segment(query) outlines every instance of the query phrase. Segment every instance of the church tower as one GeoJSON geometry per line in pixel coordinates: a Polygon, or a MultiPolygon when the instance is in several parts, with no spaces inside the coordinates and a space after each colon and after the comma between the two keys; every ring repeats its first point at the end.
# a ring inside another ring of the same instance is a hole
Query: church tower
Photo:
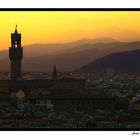
{"type": "Polygon", "coordinates": [[[17,25],[16,24],[15,31],[14,33],[11,33],[11,47],[9,47],[9,56],[11,63],[11,80],[20,80],[22,79],[21,72],[21,61],[23,57],[23,47],[21,45],[21,35],[22,34],[18,33],[17,29],[17,25]]]}
{"type": "Polygon", "coordinates": [[[54,82],[57,78],[57,76],[56,65],[54,65],[53,76],[53,77],[54,82]]]}

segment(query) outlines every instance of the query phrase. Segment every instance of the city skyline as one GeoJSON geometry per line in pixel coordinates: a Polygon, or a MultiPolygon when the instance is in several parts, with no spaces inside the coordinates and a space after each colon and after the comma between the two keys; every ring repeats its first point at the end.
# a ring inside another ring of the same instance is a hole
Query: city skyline
{"type": "Polygon", "coordinates": [[[140,69],[139,65],[140,51],[140,42],[139,13],[123,12],[110,12],[112,13],[104,12],[60,12],[43,12],[25,13],[21,12],[13,13],[4,13],[0,18],[3,25],[1,28],[3,35],[0,44],[6,42],[5,46],[10,49],[4,51],[0,51],[0,121],[1,129],[32,129],[65,129],[65,130],[72,129],[82,129],[96,130],[105,129],[119,130],[124,129],[140,128],[140,69]],[[37,42],[42,43],[25,46],[27,42],[28,44],[37,43],[37,42]],[[13,24],[14,19],[16,22],[12,29],[10,23],[13,24]],[[62,44],[57,44],[60,40],[62,44]],[[69,41],[71,43],[65,43],[65,41],[69,41]],[[7,30],[8,32],[8,36],[6,36],[7,30]],[[46,44],[50,42],[54,44],[46,44]],[[7,21],[4,25],[4,20],[7,21]]]}
{"type": "Polygon", "coordinates": [[[91,12],[85,11],[80,12],[69,11],[65,11],[57,12],[53,11],[53,12],[49,11],[41,12],[23,12],[19,11],[21,12],[1,12],[0,15],[1,25],[0,29],[1,31],[0,36],[1,40],[0,41],[0,46],[1,44],[0,50],[4,50],[9,48],[10,44],[9,36],[9,32],[13,32],[13,26],[14,28],[17,24],[18,25],[18,29],[21,33],[22,31],[23,39],[23,43],[22,41],[23,46],[25,45],[37,43],[45,44],[46,43],[63,43],[70,42],[81,39],[86,38],[91,38],[89,39],[104,37],[110,37],[115,39],[119,41],[127,41],[140,40],[140,30],[139,23],[140,25],[140,20],[138,17],[140,16],[140,12],[134,11],[117,12],[113,11],[109,12],[105,11],[89,11],[91,12]]]}

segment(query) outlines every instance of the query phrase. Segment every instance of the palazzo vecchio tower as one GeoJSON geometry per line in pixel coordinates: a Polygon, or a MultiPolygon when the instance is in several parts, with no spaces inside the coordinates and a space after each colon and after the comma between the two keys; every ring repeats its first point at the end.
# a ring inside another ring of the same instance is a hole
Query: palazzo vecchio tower
{"type": "Polygon", "coordinates": [[[23,47],[21,45],[21,35],[22,34],[18,33],[17,29],[17,25],[16,24],[15,31],[14,33],[11,33],[11,47],[9,47],[9,56],[11,63],[11,80],[20,80],[22,79],[21,70],[21,63],[23,56],[23,47]]]}

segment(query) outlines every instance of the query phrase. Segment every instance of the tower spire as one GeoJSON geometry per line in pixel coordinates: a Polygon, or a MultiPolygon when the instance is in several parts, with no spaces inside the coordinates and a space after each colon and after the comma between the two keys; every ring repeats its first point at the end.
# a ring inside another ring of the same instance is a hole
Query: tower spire
{"type": "Polygon", "coordinates": [[[15,28],[15,33],[17,34],[18,33],[17,30],[17,24],[15,28]]]}
{"type": "Polygon", "coordinates": [[[56,65],[54,65],[53,74],[53,80],[56,80],[57,78],[57,76],[56,65]]]}

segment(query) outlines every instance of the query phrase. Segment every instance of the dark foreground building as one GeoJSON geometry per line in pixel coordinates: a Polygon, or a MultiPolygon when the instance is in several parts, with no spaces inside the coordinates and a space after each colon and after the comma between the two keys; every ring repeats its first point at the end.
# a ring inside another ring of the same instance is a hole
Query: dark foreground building
{"type": "Polygon", "coordinates": [[[15,32],[11,34],[11,46],[9,49],[9,56],[11,63],[11,73],[10,80],[4,80],[0,81],[0,102],[4,104],[9,103],[7,104],[13,103],[13,100],[17,105],[18,103],[23,104],[24,104],[25,109],[27,106],[33,105],[34,107],[38,106],[46,108],[48,108],[47,104],[49,100],[50,102],[53,106],[52,106],[54,111],[65,111],[72,112],[77,111],[92,112],[97,109],[108,110],[113,110],[115,105],[114,98],[109,97],[104,95],[92,94],[87,92],[85,80],[80,79],[68,78],[62,78],[60,79],[57,77],[56,66],[54,66],[53,77],[52,79],[46,80],[42,79],[32,80],[23,80],[22,77],[21,66],[23,55],[23,48],[21,44],[21,34],[17,32],[17,27],[16,25],[15,32]],[[18,91],[22,91],[26,94],[22,97],[21,96],[21,92],[17,95],[18,91]]]}

